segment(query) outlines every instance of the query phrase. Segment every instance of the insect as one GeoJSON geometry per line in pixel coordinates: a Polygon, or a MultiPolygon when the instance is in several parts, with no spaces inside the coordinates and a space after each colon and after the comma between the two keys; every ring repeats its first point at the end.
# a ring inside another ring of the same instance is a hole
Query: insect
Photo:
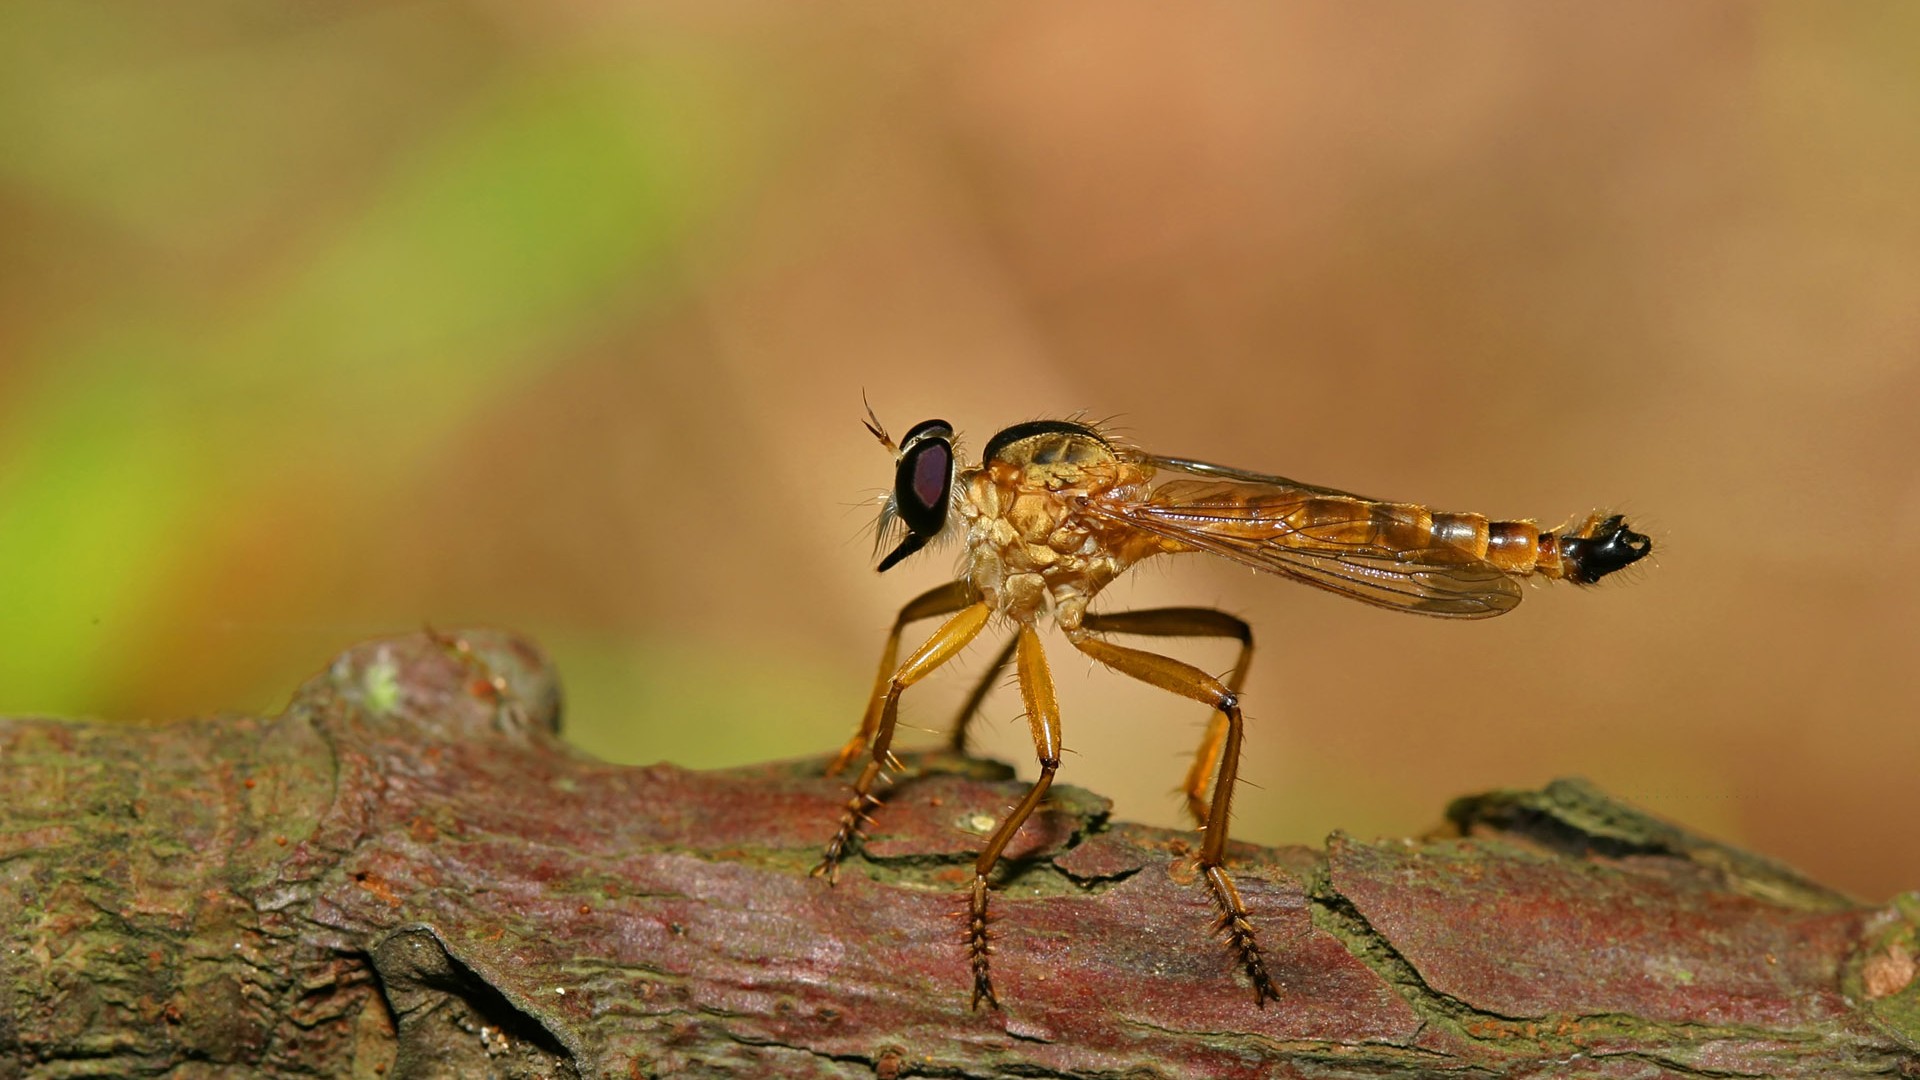
{"type": "Polygon", "coordinates": [[[880,801],[875,787],[897,762],[890,753],[902,693],[962,651],[998,616],[1014,630],[962,712],[953,744],[963,746],[966,720],[1009,661],[1014,663],[1041,772],[1028,791],[996,827],[976,858],[966,920],[974,1005],[998,1006],[991,982],[987,922],[990,874],[1014,835],[1045,798],[1061,761],[1062,725],[1036,623],[1047,611],[1073,647],[1105,666],[1213,709],[1183,788],[1187,810],[1203,830],[1197,869],[1220,913],[1219,923],[1262,1005],[1277,994],[1247,909],[1223,862],[1243,732],[1240,694],[1252,654],[1252,628],[1240,619],[1215,609],[1182,607],[1094,613],[1087,606],[1102,589],[1140,561],[1157,555],[1205,552],[1392,610],[1467,620],[1511,611],[1522,599],[1520,579],[1533,576],[1591,584],[1647,556],[1653,544],[1616,514],[1596,512],[1570,527],[1544,531],[1532,522],[1430,510],[1194,460],[1145,453],[1083,422],[1046,420],[1015,424],[989,438],[978,465],[961,467],[954,430],[945,420],[924,420],[895,442],[869,410],[866,427],[895,457],[895,482],[882,511],[876,551],[901,538],[877,563],[882,573],[939,539],[960,534],[966,546],[963,576],[910,600],[893,622],[869,705],[856,732],[828,767],[832,775],[866,754],[835,833],[814,872],[831,880],[880,801]],[[1224,679],[1161,653],[1113,643],[1106,635],[1227,638],[1239,641],[1238,658],[1224,679]],[[901,663],[897,657],[907,624],[942,615],[947,620],[901,663]]]}

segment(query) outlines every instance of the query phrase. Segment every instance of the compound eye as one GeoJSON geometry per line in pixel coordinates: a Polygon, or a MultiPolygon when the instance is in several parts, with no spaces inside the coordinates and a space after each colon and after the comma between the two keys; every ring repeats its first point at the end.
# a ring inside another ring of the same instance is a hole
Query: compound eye
{"type": "Polygon", "coordinates": [[[930,420],[914,426],[903,439],[896,465],[896,478],[890,511],[907,530],[907,536],[879,563],[878,570],[883,572],[924,547],[945,528],[951,496],[955,461],[951,427],[942,420],[930,420]]]}
{"type": "Polygon", "coordinates": [[[945,524],[952,486],[954,457],[951,442],[937,435],[928,435],[906,446],[897,464],[894,496],[896,511],[910,533],[927,537],[937,534],[945,524]]]}

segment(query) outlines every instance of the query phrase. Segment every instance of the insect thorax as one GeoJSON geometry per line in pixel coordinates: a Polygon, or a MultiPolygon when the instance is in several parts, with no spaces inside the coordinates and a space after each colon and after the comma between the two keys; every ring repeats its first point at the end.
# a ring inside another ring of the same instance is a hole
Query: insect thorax
{"type": "Polygon", "coordinates": [[[979,468],[961,474],[962,516],[966,520],[970,580],[1002,614],[1029,623],[1050,601],[1063,628],[1071,631],[1078,626],[1087,601],[1148,551],[1134,552],[1105,522],[1077,510],[1082,500],[1143,490],[1148,470],[1123,458],[1097,434],[1078,425],[1051,422],[1008,429],[989,443],[990,458],[979,468]]]}

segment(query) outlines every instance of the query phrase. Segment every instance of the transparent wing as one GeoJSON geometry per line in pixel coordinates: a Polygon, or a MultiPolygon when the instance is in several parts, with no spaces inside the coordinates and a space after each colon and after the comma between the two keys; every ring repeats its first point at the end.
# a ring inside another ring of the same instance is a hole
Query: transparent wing
{"type": "Polygon", "coordinates": [[[1125,502],[1090,496],[1081,502],[1083,511],[1204,551],[1382,607],[1443,617],[1480,618],[1502,614],[1517,605],[1523,596],[1518,580],[1467,550],[1436,539],[1421,517],[1422,508],[1361,498],[1330,489],[1176,459],[1155,459],[1190,475],[1229,478],[1222,480],[1176,480],[1158,484],[1145,501],[1125,502]]]}
{"type": "Polygon", "coordinates": [[[1314,495],[1357,499],[1368,502],[1380,502],[1385,501],[1351,492],[1305,483],[1277,475],[1265,474],[1189,459],[1140,453],[1139,459],[1161,471],[1175,471],[1198,477],[1239,482],[1314,495]]]}

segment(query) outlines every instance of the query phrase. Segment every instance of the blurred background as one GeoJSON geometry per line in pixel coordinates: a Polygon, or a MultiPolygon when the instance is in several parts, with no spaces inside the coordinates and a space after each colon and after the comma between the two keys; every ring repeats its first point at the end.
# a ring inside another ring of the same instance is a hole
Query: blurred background
{"type": "MultiPolygon", "coordinates": [[[[987,3],[958,6],[489,0],[353,3],[7,0],[0,27],[0,711],[140,718],[276,708],[339,650],[364,637],[481,623],[519,628],[551,651],[567,687],[571,738],[613,760],[723,766],[836,749],[858,719],[892,612],[954,569],[952,548],[876,576],[866,533],[891,460],[860,428],[862,391],[894,431],[939,415],[979,446],[1002,425],[1085,410],[1142,446],[1385,496],[1554,524],[1600,505],[1626,510],[1658,538],[1656,559],[1591,591],[1542,587],[1511,617],[1467,625],[1395,615],[1196,557],[1145,567],[1109,591],[1105,607],[1214,603],[1252,620],[1259,638],[1236,836],[1266,843],[1421,831],[1453,795],[1579,773],[1664,815],[1779,858],[1870,900],[1920,885],[1920,418],[1920,5],[1730,3],[1577,5],[987,3]]],[[[1072,782],[1111,794],[1126,817],[1169,825],[1203,711],[1088,665],[1054,638],[1072,782]]],[[[908,696],[907,743],[932,743],[992,647],[908,696]]],[[[1017,694],[997,694],[977,727],[982,748],[1033,769],[1017,694]]],[[[1224,670],[1232,649],[1193,641],[1171,651],[1224,670]]]]}

